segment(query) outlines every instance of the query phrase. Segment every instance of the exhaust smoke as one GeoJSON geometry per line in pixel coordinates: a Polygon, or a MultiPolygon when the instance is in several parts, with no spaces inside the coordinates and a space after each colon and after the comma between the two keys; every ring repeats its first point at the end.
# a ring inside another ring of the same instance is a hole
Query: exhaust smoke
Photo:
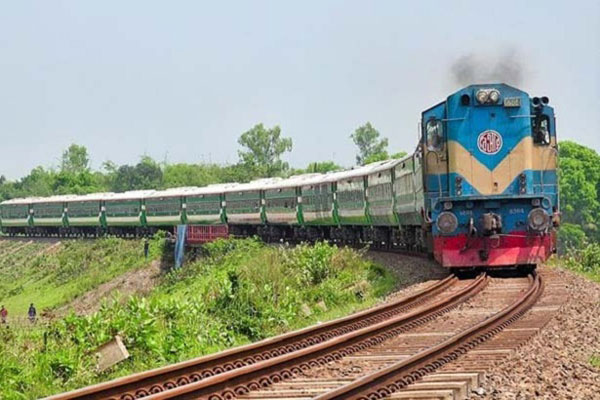
{"type": "Polygon", "coordinates": [[[455,61],[451,67],[454,83],[463,86],[479,83],[506,83],[515,86],[520,86],[524,79],[525,70],[520,60],[519,55],[515,49],[510,49],[494,56],[489,56],[469,54],[462,56],[455,61]]]}

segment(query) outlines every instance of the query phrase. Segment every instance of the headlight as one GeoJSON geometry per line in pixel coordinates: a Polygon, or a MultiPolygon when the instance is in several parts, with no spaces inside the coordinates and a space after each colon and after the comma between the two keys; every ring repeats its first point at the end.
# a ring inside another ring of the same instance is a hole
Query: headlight
{"type": "Polygon", "coordinates": [[[542,231],[546,229],[549,224],[549,217],[543,209],[539,208],[536,208],[529,212],[528,218],[528,222],[529,226],[532,230],[538,231],[542,231]]]}
{"type": "Polygon", "coordinates": [[[445,211],[447,212],[443,212],[438,216],[436,224],[440,232],[444,234],[449,234],[455,231],[458,226],[458,221],[456,216],[453,213],[445,211]]]}
{"type": "Polygon", "coordinates": [[[476,92],[476,97],[477,101],[481,104],[497,104],[500,99],[500,93],[497,89],[490,88],[486,89],[481,89],[476,92]]]}
{"type": "Polygon", "coordinates": [[[498,103],[498,102],[500,98],[500,94],[498,90],[497,90],[494,89],[489,92],[489,101],[492,103],[498,103]]]}
{"type": "Polygon", "coordinates": [[[488,93],[486,90],[480,89],[476,94],[477,101],[482,104],[486,103],[488,99],[488,93]]]}

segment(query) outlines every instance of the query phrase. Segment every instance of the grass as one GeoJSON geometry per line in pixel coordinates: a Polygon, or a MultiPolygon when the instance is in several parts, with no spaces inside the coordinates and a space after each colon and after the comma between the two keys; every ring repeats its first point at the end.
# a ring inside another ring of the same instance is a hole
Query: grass
{"type": "Polygon", "coordinates": [[[583,276],[592,281],[600,283],[600,243],[585,243],[576,248],[568,248],[565,255],[558,257],[553,257],[548,264],[559,267],[565,268],[583,276]]]}
{"type": "Polygon", "coordinates": [[[311,246],[300,246],[293,248],[265,246],[254,239],[219,241],[206,246],[207,255],[200,260],[189,264],[183,269],[167,274],[160,285],[146,297],[132,297],[127,301],[105,303],[98,312],[87,316],[70,315],[42,328],[0,331],[0,398],[36,398],[202,355],[250,342],[346,314],[370,306],[394,287],[395,279],[388,271],[362,258],[358,252],[321,243],[311,246]],[[122,337],[132,357],[106,372],[96,373],[94,349],[117,334],[122,337]],[[302,311],[307,308],[312,311],[309,317],[302,311]],[[327,310],[323,310],[319,303],[325,303],[327,310]]]}
{"type": "Polygon", "coordinates": [[[595,368],[600,369],[600,355],[593,355],[590,359],[590,364],[595,368]]]}
{"type": "MultiPolygon", "coordinates": [[[[16,241],[0,240],[0,301],[9,311],[9,316],[25,315],[29,304],[33,302],[39,311],[56,308],[69,302],[78,296],[128,271],[144,267],[150,262],[143,257],[143,244],[139,241],[124,240],[113,238],[97,240],[65,240],[57,246],[54,242],[16,241]]],[[[160,242],[152,241],[152,258],[158,258],[160,254],[160,242]]]]}

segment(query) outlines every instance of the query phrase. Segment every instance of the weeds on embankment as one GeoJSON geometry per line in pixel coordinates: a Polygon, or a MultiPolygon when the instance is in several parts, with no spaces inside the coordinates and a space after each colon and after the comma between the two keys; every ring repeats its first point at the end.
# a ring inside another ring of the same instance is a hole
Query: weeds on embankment
{"type": "Polygon", "coordinates": [[[139,240],[126,240],[113,238],[94,240],[65,240],[61,242],[54,240],[0,240],[0,301],[9,311],[9,318],[26,315],[29,304],[34,303],[38,310],[51,309],[66,303],[107,281],[128,271],[137,269],[148,265],[150,260],[159,258],[162,251],[162,241],[158,238],[151,241],[150,256],[147,261],[143,255],[143,243],[139,240]]]}
{"type": "Polygon", "coordinates": [[[587,278],[596,282],[600,282],[600,244],[596,243],[584,243],[577,247],[570,247],[566,249],[565,254],[551,260],[551,264],[565,268],[584,276],[587,278]]]}
{"type": "Polygon", "coordinates": [[[393,288],[395,281],[388,271],[362,258],[357,251],[319,243],[313,246],[303,245],[294,248],[266,246],[255,239],[219,241],[205,246],[206,256],[164,276],[161,284],[145,297],[134,296],[123,302],[106,302],[97,313],[86,316],[69,315],[46,326],[22,330],[2,329],[0,336],[0,398],[35,398],[210,353],[339,316],[370,305],[393,288]],[[132,357],[105,373],[96,373],[93,350],[117,334],[122,337],[132,357]]]}

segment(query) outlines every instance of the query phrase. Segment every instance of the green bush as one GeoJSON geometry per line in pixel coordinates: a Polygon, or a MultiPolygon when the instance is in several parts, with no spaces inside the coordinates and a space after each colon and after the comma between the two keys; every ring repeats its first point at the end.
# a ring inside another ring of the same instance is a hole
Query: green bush
{"type": "Polygon", "coordinates": [[[558,233],[558,244],[559,254],[563,255],[567,254],[569,249],[580,249],[584,247],[587,241],[586,234],[582,228],[578,225],[566,223],[562,225],[558,233]]]}
{"type": "Polygon", "coordinates": [[[582,274],[592,279],[600,282],[600,244],[596,243],[587,244],[579,248],[569,248],[566,256],[564,256],[559,260],[561,265],[569,269],[582,274]]]}

